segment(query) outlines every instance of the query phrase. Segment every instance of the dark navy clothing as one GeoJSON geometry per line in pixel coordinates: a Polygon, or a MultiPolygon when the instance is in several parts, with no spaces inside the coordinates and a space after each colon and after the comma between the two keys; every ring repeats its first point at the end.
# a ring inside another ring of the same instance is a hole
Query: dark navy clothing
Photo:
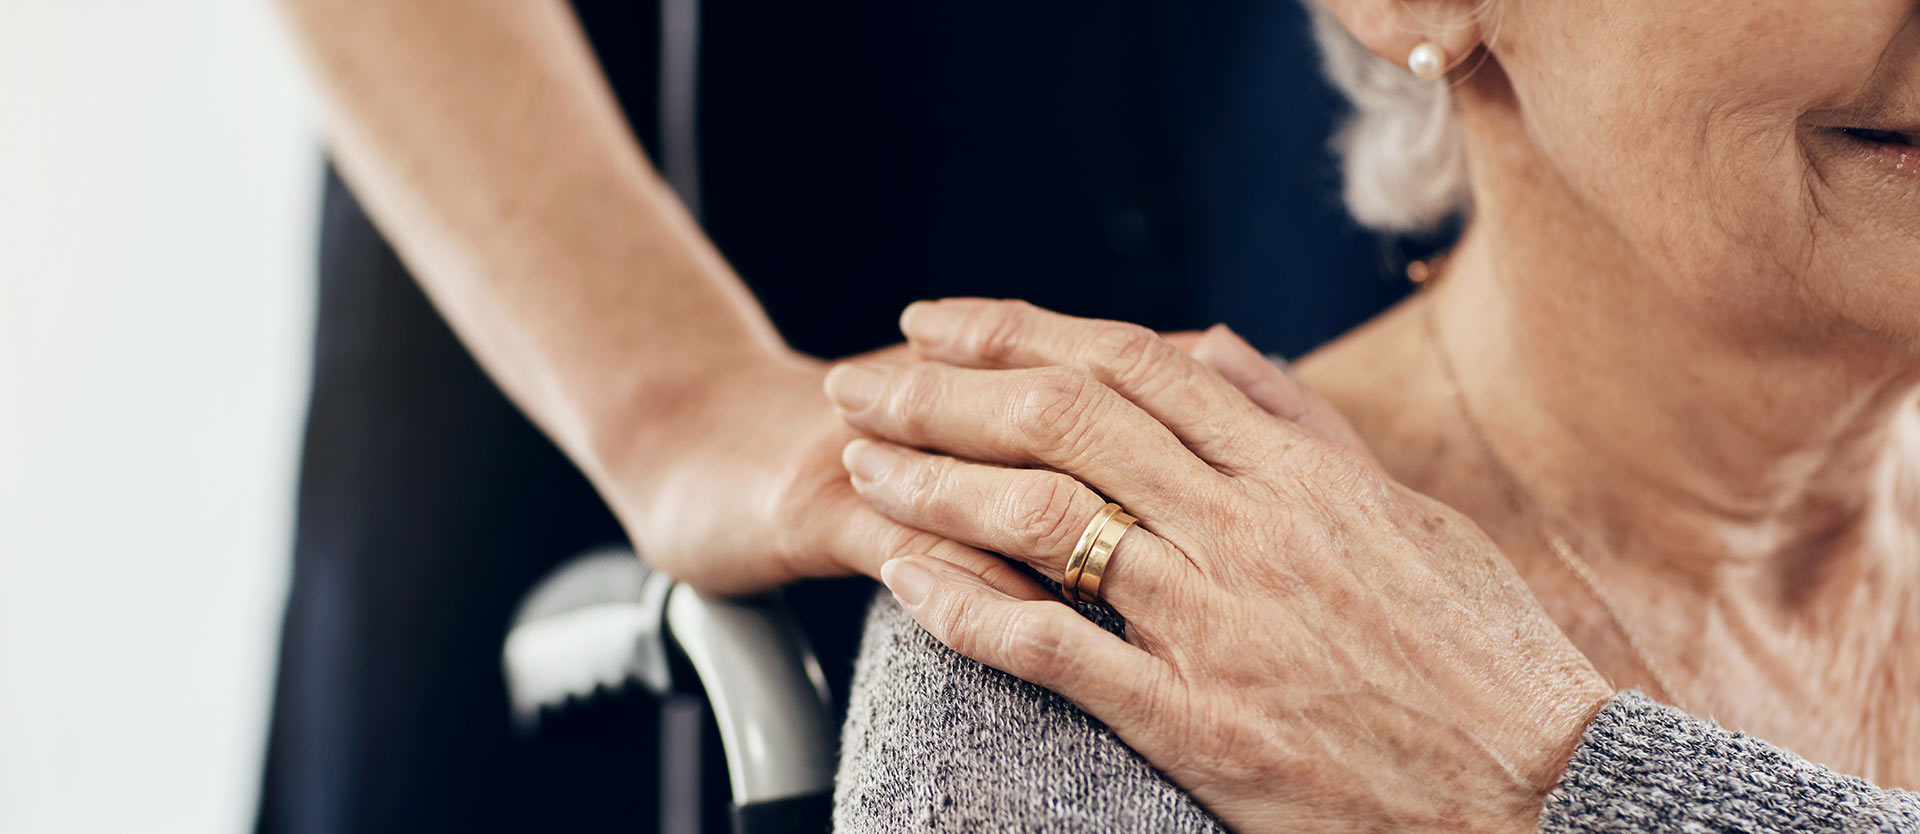
{"type": "MultiPolygon", "coordinates": [[[[1401,282],[1382,277],[1380,244],[1350,223],[1338,202],[1335,164],[1325,149],[1338,97],[1323,83],[1302,10],[1295,0],[1256,0],[921,4],[845,0],[800,4],[706,0],[701,122],[705,218],[711,233],[797,348],[830,357],[896,340],[895,315],[911,300],[951,294],[1022,297],[1068,312],[1126,318],[1163,328],[1228,322],[1266,349],[1295,354],[1329,338],[1399,295],[1401,282]]],[[[609,53],[634,54],[619,34],[652,25],[626,3],[577,2],[644,141],[654,130],[655,59],[615,61],[609,53]]]]}
{"type": "MultiPolygon", "coordinates": [[[[830,358],[897,342],[896,315],[911,300],[952,295],[1019,297],[1065,312],[1127,319],[1170,330],[1226,321],[1265,350],[1296,354],[1360,321],[1398,296],[1391,246],[1356,229],[1338,207],[1334,166],[1325,149],[1336,98],[1321,82],[1302,11],[1291,0],[1120,0],[954,4],[706,0],[702,12],[699,133],[704,224],[795,348],[830,358]]],[[[622,763],[649,759],[651,752],[604,751],[609,763],[584,776],[530,757],[510,734],[498,652],[515,602],[545,571],[584,548],[622,535],[584,480],[487,380],[442,322],[343,185],[330,175],[324,212],[314,383],[301,473],[294,576],[286,623],[259,828],[275,832],[547,829],[596,822],[644,831],[652,819],[622,763]],[[609,807],[585,808],[583,784],[604,780],[609,807]],[[572,809],[554,817],[554,790],[572,809]]],[[[658,10],[650,3],[579,0],[574,4],[641,143],[657,148],[658,10]]],[[[838,582],[797,591],[832,669],[844,670],[866,583],[838,582]]]]}

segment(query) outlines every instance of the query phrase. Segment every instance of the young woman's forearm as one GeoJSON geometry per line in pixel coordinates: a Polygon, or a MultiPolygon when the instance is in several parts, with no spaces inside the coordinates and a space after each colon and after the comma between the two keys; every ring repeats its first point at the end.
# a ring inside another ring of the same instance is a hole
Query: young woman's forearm
{"type": "Polygon", "coordinates": [[[569,7],[560,0],[281,0],[282,12],[319,88],[332,154],[347,180],[452,325],[496,380],[590,475],[610,446],[629,454],[646,440],[631,435],[653,409],[672,408],[677,392],[720,369],[785,354],[781,341],[759,307],[649,165],[620,112],[569,7]]]}

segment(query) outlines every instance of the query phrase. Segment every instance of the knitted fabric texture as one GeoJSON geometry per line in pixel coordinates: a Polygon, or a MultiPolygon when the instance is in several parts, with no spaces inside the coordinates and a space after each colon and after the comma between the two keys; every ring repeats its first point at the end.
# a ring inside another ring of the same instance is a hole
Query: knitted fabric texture
{"type": "Polygon", "coordinates": [[[854,834],[892,834],[896,832],[1167,832],[1171,834],[1224,834],[1225,829],[1183,792],[1162,777],[1102,725],[1055,694],[962,657],[937,642],[883,592],[871,608],[855,675],[836,785],[834,830],[854,834]]]}
{"type": "MultiPolygon", "coordinates": [[[[836,783],[835,831],[857,834],[912,832],[1164,832],[1175,834],[1223,834],[1227,829],[1093,719],[1050,692],[971,661],[940,645],[883,593],[871,608],[856,672],[836,783]]],[[[1791,834],[1920,833],[1920,795],[1879,789],[1629,692],[1614,699],[1590,725],[1539,821],[1543,834],[1786,832],[1791,834]]],[[[1112,631],[1120,625],[1101,611],[1087,613],[1112,631]]]]}
{"type": "Polygon", "coordinates": [[[1820,767],[1772,745],[1655,702],[1634,691],[1617,696],[1589,726],[1556,790],[1549,797],[1539,822],[1543,834],[1613,834],[1617,832],[1789,832],[1795,834],[1920,833],[1920,794],[1878,788],[1863,780],[1820,767]]]}

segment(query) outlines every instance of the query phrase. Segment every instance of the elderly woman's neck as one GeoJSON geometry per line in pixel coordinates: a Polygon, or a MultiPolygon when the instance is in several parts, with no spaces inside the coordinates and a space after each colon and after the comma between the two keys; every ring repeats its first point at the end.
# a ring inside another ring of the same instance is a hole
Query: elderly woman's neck
{"type": "Polygon", "coordinates": [[[1430,297],[1445,353],[1451,355],[1468,408],[1468,428],[1482,432],[1548,512],[1590,527],[1575,532],[1594,546],[1637,559],[1658,558],[1704,578],[1752,574],[1747,568],[1804,579],[1807,571],[1896,555],[1907,543],[1907,477],[1915,450],[1913,394],[1920,379],[1910,350],[1855,334],[1754,326],[1730,305],[1711,309],[1662,293],[1663,282],[1631,273],[1632,265],[1528,224],[1551,222],[1537,215],[1502,225],[1482,217],[1462,243],[1430,297]]]}

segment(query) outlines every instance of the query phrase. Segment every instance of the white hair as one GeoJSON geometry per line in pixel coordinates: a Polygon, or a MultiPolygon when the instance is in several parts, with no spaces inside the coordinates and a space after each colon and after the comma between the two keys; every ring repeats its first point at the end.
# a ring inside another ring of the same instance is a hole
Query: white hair
{"type": "Polygon", "coordinates": [[[1470,207],[1466,159],[1459,125],[1444,81],[1422,81],[1404,68],[1379,57],[1363,46],[1325,6],[1324,0],[1306,0],[1328,78],[1350,101],[1353,111],[1334,140],[1344,171],[1344,199],[1350,212],[1363,225],[1385,231],[1428,231],[1470,207]]]}

